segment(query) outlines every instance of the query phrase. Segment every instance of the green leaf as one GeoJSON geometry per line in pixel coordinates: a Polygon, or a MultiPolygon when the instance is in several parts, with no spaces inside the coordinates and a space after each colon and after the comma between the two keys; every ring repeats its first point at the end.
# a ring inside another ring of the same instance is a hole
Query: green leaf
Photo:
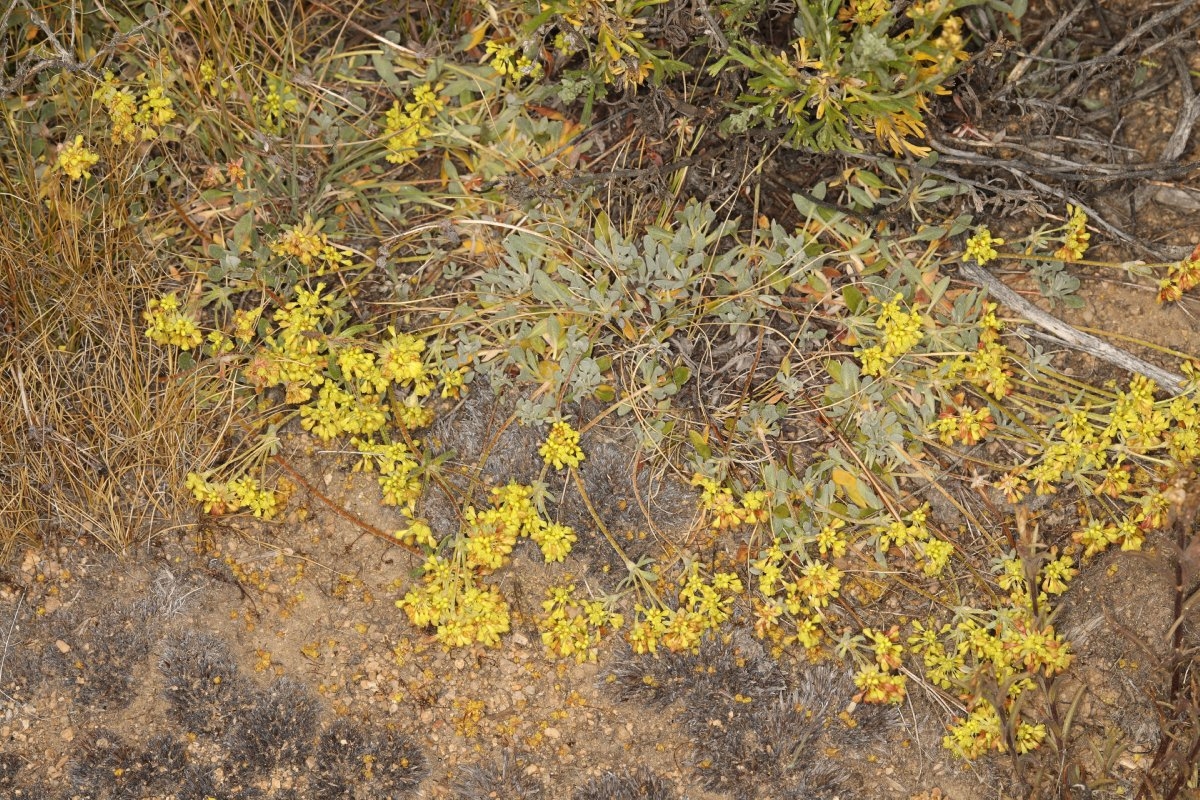
{"type": "Polygon", "coordinates": [[[251,237],[254,231],[253,225],[254,221],[254,215],[251,211],[242,215],[234,226],[231,232],[231,250],[237,253],[241,253],[251,249],[251,237]]]}
{"type": "Polygon", "coordinates": [[[862,293],[856,286],[848,284],[842,288],[842,297],[848,309],[853,313],[858,314],[865,310],[866,301],[862,293]]]}
{"type": "Polygon", "coordinates": [[[404,97],[407,93],[407,89],[397,77],[392,64],[382,53],[376,53],[372,55],[372,64],[381,79],[393,93],[397,97],[404,97]]]}

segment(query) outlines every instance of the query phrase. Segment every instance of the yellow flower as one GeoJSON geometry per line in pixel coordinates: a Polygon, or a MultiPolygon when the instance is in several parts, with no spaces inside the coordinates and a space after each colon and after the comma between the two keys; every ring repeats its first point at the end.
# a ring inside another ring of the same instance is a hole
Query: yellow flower
{"type": "Polygon", "coordinates": [[[211,59],[204,59],[199,66],[199,81],[201,85],[209,87],[210,92],[215,96],[216,70],[214,63],[211,59]]]}
{"type": "Polygon", "coordinates": [[[158,133],[156,129],[161,128],[175,118],[176,113],[173,109],[172,100],[164,95],[164,90],[160,85],[150,88],[142,97],[140,107],[134,119],[136,123],[142,126],[142,140],[151,140],[157,137],[158,133]]]}
{"type": "Polygon", "coordinates": [[[278,256],[296,258],[303,266],[309,266],[314,260],[322,255],[327,243],[326,237],[321,231],[323,221],[314,222],[307,214],[303,222],[288,229],[275,240],[270,246],[271,251],[278,256]]]}
{"type": "Polygon", "coordinates": [[[577,537],[572,528],[565,525],[555,523],[546,525],[530,535],[543,553],[544,559],[548,562],[561,562],[570,551],[573,544],[577,541],[577,537]]]}
{"type": "Polygon", "coordinates": [[[203,338],[198,324],[191,316],[180,310],[178,299],[174,293],[170,293],[160,298],[149,300],[147,311],[143,312],[143,319],[149,324],[145,335],[159,345],[173,345],[185,350],[189,350],[200,345],[203,338]]]}
{"type": "Polygon", "coordinates": [[[484,62],[490,59],[492,68],[501,76],[516,75],[515,57],[517,50],[512,44],[503,44],[488,40],[485,45],[485,51],[484,62]]]}
{"type": "Polygon", "coordinates": [[[885,671],[875,664],[869,664],[858,671],[854,677],[854,683],[861,690],[854,698],[856,702],[863,702],[873,704],[900,704],[906,696],[906,685],[907,677],[902,674],[893,674],[885,671]]]}
{"type": "Polygon", "coordinates": [[[1038,748],[1045,737],[1047,732],[1044,724],[1039,724],[1033,725],[1023,722],[1018,725],[1016,749],[1019,753],[1024,754],[1032,751],[1038,748]]]}
{"type": "Polygon", "coordinates": [[[966,257],[974,260],[981,266],[997,257],[998,253],[994,246],[1003,244],[1005,240],[993,237],[987,227],[982,227],[967,241],[966,257]]]}
{"type": "Polygon", "coordinates": [[[1055,258],[1062,260],[1079,260],[1087,250],[1090,234],[1087,230],[1087,217],[1085,212],[1079,207],[1068,205],[1069,218],[1064,228],[1064,239],[1063,244],[1054,254],[1055,258]]]}
{"type": "Polygon", "coordinates": [[[321,388],[316,404],[303,405],[299,410],[302,428],[310,431],[324,441],[328,441],[343,432],[349,430],[347,426],[349,412],[354,403],[354,398],[342,389],[330,383],[325,383],[321,388]]]}
{"type": "Polygon", "coordinates": [[[881,348],[877,346],[860,349],[857,353],[862,365],[862,374],[868,376],[877,376],[881,375],[886,367],[891,362],[885,357],[881,348]]]}
{"type": "Polygon", "coordinates": [[[421,405],[419,399],[415,395],[411,395],[395,408],[396,420],[407,429],[413,430],[425,427],[432,423],[434,416],[433,410],[421,405]]]}
{"type": "Polygon", "coordinates": [[[91,178],[90,168],[99,161],[99,156],[83,146],[83,135],[77,135],[72,143],[61,150],[58,156],[57,165],[73,180],[79,180],[83,178],[91,178]]]}
{"type": "Polygon", "coordinates": [[[923,571],[928,577],[937,577],[941,575],[954,549],[951,543],[937,539],[931,539],[921,544],[924,556],[923,571]]]}
{"type": "Polygon", "coordinates": [[[256,334],[256,326],[264,308],[260,306],[248,311],[239,309],[234,312],[234,335],[241,343],[248,343],[256,334]]]}
{"type": "Polygon", "coordinates": [[[413,89],[413,100],[402,105],[396,100],[385,116],[384,135],[387,150],[386,161],[397,164],[404,164],[414,159],[420,146],[434,133],[427,123],[436,117],[444,107],[444,101],[437,93],[442,88],[440,84],[434,88],[427,84],[413,89]]]}
{"type": "Polygon", "coordinates": [[[137,104],[133,95],[126,90],[117,88],[116,77],[110,72],[105,72],[104,83],[92,94],[105,108],[109,116],[112,128],[111,134],[113,142],[134,143],[138,137],[134,118],[137,113],[137,104]]]}
{"type": "Polygon", "coordinates": [[[539,451],[546,463],[560,470],[566,467],[578,467],[585,456],[579,446],[580,435],[568,422],[560,421],[553,424],[547,440],[539,447],[539,451]]]}
{"type": "Polygon", "coordinates": [[[425,341],[421,337],[406,333],[397,334],[393,327],[388,327],[390,338],[379,347],[378,369],[383,377],[405,387],[426,377],[426,370],[422,360],[422,354],[425,349],[425,341]]]}
{"type": "Polygon", "coordinates": [[[875,324],[877,328],[883,330],[885,343],[884,356],[891,360],[908,352],[920,342],[923,336],[921,329],[922,320],[919,311],[904,312],[901,308],[902,296],[897,294],[892,300],[884,305],[875,324]]]}

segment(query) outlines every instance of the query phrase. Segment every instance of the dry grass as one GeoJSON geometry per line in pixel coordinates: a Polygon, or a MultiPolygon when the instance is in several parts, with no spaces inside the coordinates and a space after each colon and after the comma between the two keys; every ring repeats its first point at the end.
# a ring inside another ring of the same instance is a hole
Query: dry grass
{"type": "MultiPolygon", "coordinates": [[[[190,512],[183,492],[186,473],[213,461],[233,410],[230,400],[214,393],[213,375],[180,368],[178,357],[145,339],[139,308],[166,270],[133,226],[124,226],[65,185],[44,179],[45,202],[26,199],[17,187],[40,185],[35,175],[16,176],[7,172],[0,211],[7,223],[0,227],[0,289],[6,305],[0,342],[0,402],[8,412],[0,416],[0,481],[4,497],[0,510],[0,562],[17,546],[88,535],[113,551],[122,551],[182,522],[190,512]]],[[[113,208],[128,207],[129,198],[114,198],[113,208]]]]}

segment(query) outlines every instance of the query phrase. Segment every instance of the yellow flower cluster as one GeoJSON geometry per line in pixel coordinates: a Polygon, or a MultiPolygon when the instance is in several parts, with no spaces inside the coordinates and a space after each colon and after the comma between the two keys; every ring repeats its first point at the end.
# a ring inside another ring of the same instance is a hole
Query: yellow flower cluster
{"type": "Polygon", "coordinates": [[[919,545],[922,556],[921,566],[925,575],[936,578],[941,575],[954,551],[954,547],[950,542],[934,538],[930,538],[919,545]]]}
{"type": "Polygon", "coordinates": [[[315,273],[319,276],[328,272],[351,266],[352,262],[349,252],[330,243],[326,234],[322,232],[324,220],[313,221],[310,216],[306,215],[303,222],[289,228],[277,237],[270,245],[271,251],[277,256],[294,258],[306,268],[316,262],[318,268],[315,273]]]}
{"type": "Polygon", "coordinates": [[[425,548],[430,551],[437,546],[437,541],[430,526],[425,521],[415,520],[406,528],[395,532],[394,537],[406,545],[425,548]]]}
{"type": "Polygon", "coordinates": [[[300,406],[299,411],[302,428],[311,432],[323,441],[328,441],[342,434],[369,435],[379,432],[387,422],[387,416],[378,396],[372,395],[361,396],[348,392],[332,382],[326,380],[319,388],[316,401],[300,406]]]}
{"type": "Polygon", "coordinates": [[[1168,267],[1168,276],[1160,280],[1157,298],[1159,303],[1174,302],[1181,300],[1184,294],[1200,284],[1200,247],[1190,257],[1173,263],[1168,267]]]}
{"type": "Polygon", "coordinates": [[[677,609],[636,605],[634,621],[626,635],[627,640],[636,654],[655,653],[660,644],[673,652],[698,651],[704,632],[716,629],[729,618],[732,612],[733,595],[743,592],[742,581],[733,573],[715,573],[707,584],[700,575],[698,565],[693,565],[683,583],[678,596],[677,609]]]}
{"type": "Polygon", "coordinates": [[[989,393],[996,399],[1003,399],[1012,389],[1012,369],[1009,365],[1009,352],[1006,346],[998,340],[986,341],[981,340],[980,347],[965,361],[963,373],[967,381],[989,393]]]}
{"type": "MultiPolygon", "coordinates": [[[[758,588],[761,598],[754,600],[755,634],[768,639],[783,647],[795,643],[811,651],[819,645],[823,636],[824,610],[831,600],[839,596],[843,575],[839,568],[824,561],[811,560],[798,568],[795,556],[780,539],[776,539],[751,566],[751,572],[758,575],[758,588]],[[786,612],[796,625],[795,634],[787,635],[779,626],[786,612]]],[[[840,532],[841,521],[837,519],[826,526],[822,533],[835,542],[830,550],[844,550],[845,544],[840,532]]]]}
{"type": "Polygon", "coordinates": [[[260,125],[266,132],[277,135],[283,131],[286,117],[296,113],[299,108],[299,100],[282,79],[275,80],[271,78],[268,82],[268,88],[266,94],[255,98],[261,116],[260,125]]]}
{"type": "Polygon", "coordinates": [[[733,528],[745,524],[753,525],[765,522],[769,517],[768,496],[766,492],[761,490],[753,490],[744,493],[740,501],[736,500],[731,489],[710,478],[695,472],[690,484],[702,488],[699,502],[703,515],[710,520],[711,527],[718,530],[733,528]]]}
{"type": "Polygon", "coordinates": [[[435,627],[435,637],[446,649],[465,646],[478,642],[487,646],[498,646],[501,636],[510,630],[510,609],[496,587],[483,584],[477,575],[450,560],[435,555],[425,559],[423,583],[396,602],[396,606],[404,610],[413,625],[420,628],[435,627]]]}
{"type": "Polygon", "coordinates": [[[578,538],[569,526],[547,522],[538,515],[534,500],[535,488],[515,483],[491,490],[491,508],[480,510],[468,507],[465,512],[466,528],[465,553],[468,566],[486,572],[495,570],[506,562],[519,537],[528,537],[537,544],[547,562],[562,561],[578,538]]]}
{"type": "Polygon", "coordinates": [[[979,333],[978,348],[970,356],[958,355],[948,362],[945,367],[947,377],[952,379],[960,375],[974,386],[988,392],[997,400],[1002,399],[1011,391],[1012,368],[1009,364],[1009,351],[999,338],[1004,325],[996,316],[996,304],[988,301],[984,308],[984,312],[976,322],[979,333]]]}
{"type": "Polygon", "coordinates": [[[965,445],[974,445],[984,439],[995,426],[995,422],[988,407],[984,406],[978,409],[972,409],[968,406],[962,406],[957,413],[949,409],[944,410],[936,421],[931,425],[933,432],[938,434],[939,440],[945,444],[950,444],[957,441],[965,445]]]}
{"type": "MultiPolygon", "coordinates": [[[[496,588],[482,585],[481,577],[501,567],[507,562],[518,537],[527,536],[538,544],[547,560],[562,560],[577,537],[568,526],[547,523],[537,514],[534,487],[510,483],[491,491],[491,507],[479,510],[469,506],[464,512],[465,526],[451,558],[432,556],[424,563],[425,575],[421,586],[411,590],[397,603],[418,627],[435,626],[437,638],[447,647],[463,646],[475,642],[495,646],[509,625],[509,608],[496,588]]],[[[409,536],[426,545],[434,546],[432,534],[423,523],[416,523],[400,536],[409,536]]],[[[412,463],[406,452],[394,447],[377,464],[386,469],[386,458],[394,456],[397,465],[412,463]]]]}
{"type": "Polygon", "coordinates": [[[996,258],[998,253],[994,246],[1004,244],[1004,240],[993,237],[987,227],[982,227],[972,236],[968,239],[965,257],[972,259],[981,266],[996,258]]]}
{"type": "Polygon", "coordinates": [[[1190,465],[1200,459],[1200,410],[1193,395],[1186,394],[1161,402],[1153,400],[1157,384],[1142,376],[1134,376],[1126,391],[1120,391],[1108,412],[1093,408],[1068,410],[1055,425],[1055,436],[1046,443],[1036,459],[994,482],[1010,502],[1019,502],[1032,486],[1040,496],[1055,493],[1059,484],[1079,479],[1095,487],[1095,493],[1117,498],[1140,492],[1141,509],[1114,526],[1093,521],[1075,534],[1075,542],[1085,547],[1085,559],[1105,550],[1110,544],[1120,542],[1123,549],[1140,549],[1145,532],[1162,524],[1160,493],[1145,486],[1150,475],[1138,471],[1126,460],[1129,455],[1141,456],[1163,451],[1179,464],[1190,465]]]}
{"type": "Polygon", "coordinates": [[[273,318],[279,329],[277,333],[266,337],[262,347],[258,348],[243,371],[244,377],[258,390],[283,385],[287,387],[286,401],[295,404],[307,402],[311,398],[313,390],[325,382],[324,372],[328,360],[325,352],[328,345],[324,324],[332,314],[331,298],[321,297],[326,285],[320,284],[312,291],[297,286],[294,299],[273,314],[273,318]]]}
{"type": "Polygon", "coordinates": [[[234,343],[221,330],[214,330],[209,332],[205,338],[205,350],[206,354],[213,357],[217,357],[232,352],[235,348],[234,343]]]}
{"type": "MultiPolygon", "coordinates": [[[[418,457],[404,442],[379,443],[355,437],[350,442],[362,456],[360,462],[354,466],[354,471],[373,472],[378,469],[377,481],[382,491],[382,501],[384,505],[397,506],[405,516],[410,517],[415,513],[415,507],[423,488],[417,474],[420,465],[418,457]]],[[[422,544],[432,545],[432,535],[416,536],[419,531],[410,530],[410,534],[422,544]]],[[[420,441],[414,441],[412,446],[420,446],[420,441]]]]}
{"type": "Polygon", "coordinates": [[[544,72],[541,64],[531,61],[524,53],[518,54],[517,48],[511,44],[504,44],[489,40],[485,45],[485,54],[484,61],[490,60],[491,67],[500,75],[510,77],[515,81],[526,79],[535,81],[541,78],[544,72]]]}
{"type": "Polygon", "coordinates": [[[1068,205],[1069,217],[1064,227],[1063,240],[1063,245],[1054,253],[1054,257],[1059,260],[1074,261],[1083,257],[1087,250],[1090,234],[1087,230],[1087,217],[1085,212],[1079,207],[1068,205]]]}
{"type": "Polygon", "coordinates": [[[147,309],[143,314],[143,319],[148,325],[145,335],[159,345],[173,345],[184,350],[189,350],[199,346],[203,338],[197,322],[193,316],[181,309],[177,296],[173,291],[159,298],[150,300],[147,309]]]}
{"type": "MultiPolygon", "coordinates": [[[[1069,552],[1058,556],[1058,550],[1056,546],[1051,550],[1049,559],[1041,567],[1038,574],[1039,591],[1038,596],[1038,604],[1044,608],[1048,603],[1050,595],[1059,596],[1067,590],[1069,582],[1077,573],[1073,556],[1069,552]]],[[[996,582],[1008,593],[1012,606],[1032,611],[1033,606],[1024,563],[1020,558],[1013,557],[1000,560],[1001,573],[996,582]]]]}
{"type": "Polygon", "coordinates": [[[929,509],[929,504],[923,504],[910,512],[907,516],[908,521],[894,520],[887,526],[877,526],[872,529],[872,536],[877,538],[877,546],[880,551],[886,553],[889,548],[894,547],[902,548],[911,543],[921,543],[929,539],[930,535],[926,525],[929,509]]]}
{"type": "Polygon", "coordinates": [[[538,451],[547,465],[551,465],[556,469],[560,470],[566,467],[576,468],[586,457],[579,446],[580,434],[568,423],[564,421],[559,421],[552,424],[547,440],[540,446],[538,451]]]}
{"type": "Polygon", "coordinates": [[[99,155],[86,148],[83,144],[83,135],[77,135],[72,143],[62,148],[58,154],[57,166],[73,180],[79,180],[83,178],[91,178],[90,168],[99,161],[99,155]]]}
{"type": "Polygon", "coordinates": [[[387,153],[386,160],[392,163],[402,165],[411,161],[416,157],[419,146],[431,136],[433,131],[429,124],[445,108],[445,101],[437,94],[444,87],[425,84],[414,88],[412,100],[402,106],[396,100],[386,115],[384,134],[387,153]]]}
{"type": "Polygon", "coordinates": [[[216,98],[218,93],[217,82],[217,72],[215,64],[211,59],[205,58],[200,63],[198,69],[198,80],[200,85],[208,88],[209,93],[216,98]]]}
{"type": "Polygon", "coordinates": [[[539,618],[538,623],[543,644],[551,654],[563,658],[573,658],[579,663],[596,661],[598,645],[604,633],[617,630],[624,624],[623,615],[608,610],[602,600],[582,600],[576,597],[576,586],[572,584],[566,587],[553,587],[547,590],[547,599],[541,603],[545,615],[539,618]]]}
{"type": "Polygon", "coordinates": [[[414,335],[405,333],[397,334],[394,328],[388,327],[389,338],[383,342],[379,349],[379,371],[382,376],[403,387],[413,386],[417,396],[427,396],[432,390],[432,383],[429,379],[423,360],[423,355],[426,345],[424,339],[414,335]]]}
{"type": "MultiPolygon", "coordinates": [[[[123,142],[131,144],[137,141],[150,141],[157,138],[161,129],[176,117],[172,101],[161,86],[151,85],[143,95],[139,103],[128,89],[120,88],[112,72],[106,72],[103,81],[93,94],[105,109],[110,119],[112,140],[117,143],[123,142]]],[[[146,76],[142,75],[137,80],[144,81],[146,76]]]]}
{"type": "MultiPolygon", "coordinates": [[[[295,298],[273,314],[278,331],[266,337],[243,370],[243,376],[258,390],[285,385],[285,401],[299,406],[302,427],[326,441],[346,433],[366,438],[380,431],[391,420],[411,430],[430,424],[434,412],[421,404],[421,398],[430,395],[436,383],[423,362],[424,339],[388,328],[388,337],[375,346],[375,353],[358,343],[333,348],[325,328],[338,302],[334,296],[324,295],[324,283],[312,290],[296,287],[295,298]],[[410,390],[402,402],[388,402],[388,392],[393,388],[410,390]]],[[[235,320],[237,338],[245,341],[254,336],[258,310],[235,320]]],[[[404,490],[385,488],[385,495],[404,496],[404,490]]],[[[390,481],[406,483],[401,477],[392,474],[390,481]]]]}
{"type": "Polygon", "coordinates": [[[899,642],[899,628],[895,626],[888,631],[877,631],[871,628],[865,628],[862,633],[863,637],[869,641],[875,657],[875,662],[863,666],[855,673],[854,682],[860,693],[855,695],[854,701],[872,704],[898,704],[905,699],[907,676],[896,671],[902,666],[901,657],[904,649],[899,642]]]}
{"type": "Polygon", "coordinates": [[[1093,519],[1079,531],[1072,534],[1072,541],[1084,547],[1083,558],[1087,560],[1106,550],[1112,545],[1119,542],[1122,550],[1129,551],[1140,550],[1144,542],[1145,530],[1142,526],[1140,517],[1137,513],[1123,516],[1116,524],[1106,524],[1099,520],[1093,519]]]}
{"type": "Polygon", "coordinates": [[[901,309],[902,296],[898,293],[892,300],[884,304],[879,317],[875,320],[875,327],[882,332],[882,346],[877,345],[861,349],[857,353],[862,364],[863,375],[874,376],[881,375],[889,365],[918,345],[923,338],[921,314],[916,311],[906,312],[901,309]]]}
{"type": "MultiPolygon", "coordinates": [[[[954,626],[927,627],[917,620],[912,623],[914,634],[907,639],[912,652],[923,657],[926,679],[945,690],[957,688],[973,710],[966,718],[954,724],[943,741],[943,746],[964,758],[975,758],[990,750],[1004,751],[1004,741],[997,724],[990,725],[986,702],[969,691],[974,675],[984,673],[1002,686],[1009,685],[1005,702],[1011,716],[1019,706],[1018,696],[1035,685],[1029,676],[1040,672],[1050,677],[1067,669],[1073,658],[1068,645],[1050,624],[1036,625],[1028,608],[1002,608],[994,622],[983,624],[970,617],[954,626]]],[[[1030,725],[1024,737],[1025,747],[1035,748],[1041,739],[1036,735],[1037,726],[1030,725]]],[[[1043,583],[1064,580],[1069,567],[1043,574],[1043,583]]],[[[1005,575],[1023,570],[1004,564],[1005,575]]]]}
{"type": "Polygon", "coordinates": [[[900,704],[906,696],[906,675],[885,670],[874,664],[869,664],[859,669],[854,676],[854,682],[859,691],[854,697],[855,702],[862,702],[870,704],[900,704]]]}
{"type": "MultiPolygon", "coordinates": [[[[986,700],[977,698],[966,719],[951,727],[950,734],[943,738],[943,746],[965,759],[974,759],[990,751],[1007,752],[1007,747],[1001,728],[1001,720],[994,706],[986,700]]],[[[1045,725],[1040,723],[1036,724],[1020,721],[1016,731],[1016,749],[1018,753],[1025,754],[1039,747],[1047,733],[1045,725]]]]}
{"type": "Polygon", "coordinates": [[[261,487],[258,480],[246,474],[223,483],[213,482],[198,473],[193,472],[188,474],[185,485],[197,501],[201,503],[205,513],[216,515],[228,514],[244,509],[251,511],[256,518],[272,519],[278,511],[279,499],[274,491],[261,487]]]}
{"type": "Polygon", "coordinates": [[[859,25],[871,25],[878,21],[888,11],[888,6],[885,0],[851,0],[849,6],[843,7],[838,13],[838,20],[845,22],[852,22],[859,25]]]}

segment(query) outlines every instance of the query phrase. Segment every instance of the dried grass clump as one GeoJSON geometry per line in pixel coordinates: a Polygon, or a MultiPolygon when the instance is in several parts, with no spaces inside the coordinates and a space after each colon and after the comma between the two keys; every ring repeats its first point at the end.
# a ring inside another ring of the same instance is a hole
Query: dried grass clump
{"type": "Polygon", "coordinates": [[[17,154],[0,169],[0,309],[0,403],[7,411],[0,421],[0,564],[20,545],[44,543],[85,534],[117,553],[181,523],[188,507],[184,484],[187,473],[213,462],[234,410],[232,400],[216,391],[215,376],[188,369],[187,356],[161,349],[146,338],[140,311],[167,271],[136,225],[113,216],[115,208],[128,209],[131,197],[107,197],[102,206],[63,183],[33,173],[31,158],[17,154]],[[40,184],[46,196],[35,202],[24,197],[40,184]]]}

